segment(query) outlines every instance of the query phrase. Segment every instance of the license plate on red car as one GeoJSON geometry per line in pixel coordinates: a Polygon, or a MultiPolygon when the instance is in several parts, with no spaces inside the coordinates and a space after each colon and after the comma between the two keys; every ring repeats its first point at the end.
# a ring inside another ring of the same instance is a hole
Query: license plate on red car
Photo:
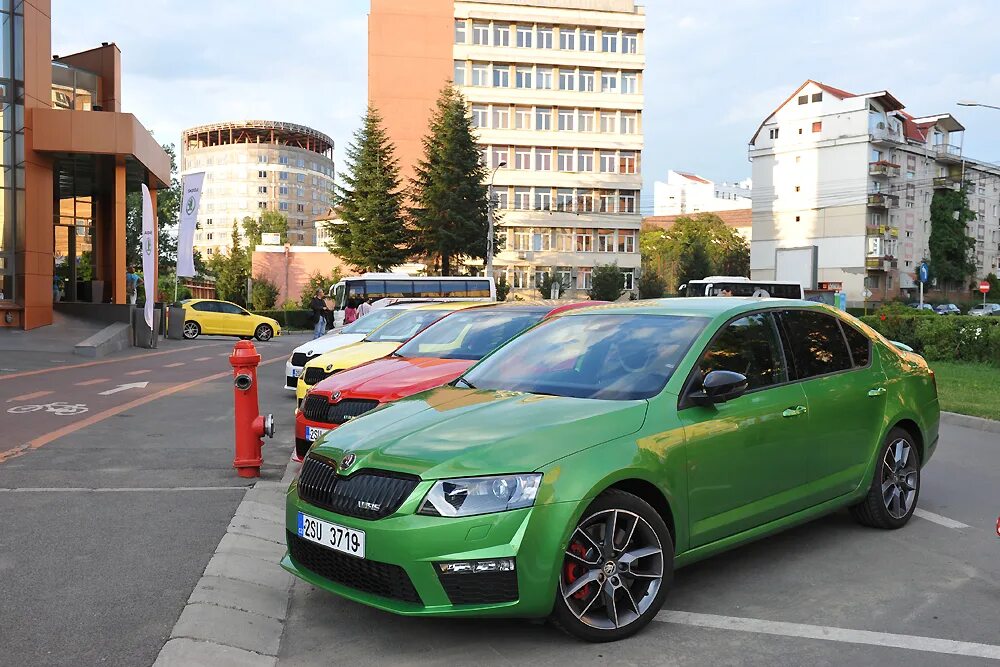
{"type": "Polygon", "coordinates": [[[365,535],[364,531],[353,529],[319,519],[299,512],[297,533],[302,538],[343,553],[363,559],[365,558],[365,535]]]}
{"type": "Polygon", "coordinates": [[[330,429],[326,429],[309,426],[305,427],[305,439],[309,442],[314,442],[322,436],[329,432],[330,429]]]}

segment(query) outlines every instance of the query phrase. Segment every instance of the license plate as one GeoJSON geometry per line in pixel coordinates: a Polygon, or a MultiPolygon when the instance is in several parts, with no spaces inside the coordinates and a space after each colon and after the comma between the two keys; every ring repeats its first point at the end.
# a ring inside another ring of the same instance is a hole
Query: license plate
{"type": "Polygon", "coordinates": [[[365,532],[349,528],[315,518],[300,512],[298,516],[298,535],[302,538],[343,553],[363,559],[365,558],[365,532]]]}
{"type": "Polygon", "coordinates": [[[326,429],[308,426],[305,429],[305,439],[310,442],[314,442],[322,436],[329,432],[330,429],[326,429]]]}
{"type": "Polygon", "coordinates": [[[301,374],[303,369],[301,368],[293,367],[292,370],[291,376],[294,378],[298,378],[301,374]]]}

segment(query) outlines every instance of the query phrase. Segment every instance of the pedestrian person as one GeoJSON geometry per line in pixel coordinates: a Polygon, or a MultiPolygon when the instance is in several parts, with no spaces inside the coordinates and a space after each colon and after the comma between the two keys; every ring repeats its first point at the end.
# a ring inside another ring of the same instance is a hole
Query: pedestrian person
{"type": "Polygon", "coordinates": [[[357,309],[357,317],[360,318],[372,311],[372,303],[373,299],[369,297],[360,304],[357,309]]]}
{"type": "Polygon", "coordinates": [[[352,323],[358,318],[356,302],[352,300],[349,300],[345,309],[344,316],[344,324],[346,325],[352,323]]]}
{"type": "Polygon", "coordinates": [[[139,280],[139,276],[135,271],[135,267],[130,265],[127,269],[125,278],[126,286],[126,292],[128,299],[128,303],[133,306],[136,303],[137,295],[137,288],[139,280]]]}
{"type": "Polygon", "coordinates": [[[324,335],[326,331],[326,304],[321,290],[317,289],[313,297],[310,302],[310,308],[313,314],[314,322],[314,340],[324,335]]]}
{"type": "Polygon", "coordinates": [[[729,289],[728,288],[724,288],[720,291],[719,296],[726,297],[731,297],[733,296],[733,292],[729,289]]]}

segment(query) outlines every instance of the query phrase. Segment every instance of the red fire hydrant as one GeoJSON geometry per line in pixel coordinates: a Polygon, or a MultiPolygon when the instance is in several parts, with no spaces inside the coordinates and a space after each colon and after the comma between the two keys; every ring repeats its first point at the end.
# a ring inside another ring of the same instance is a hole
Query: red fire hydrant
{"type": "Polygon", "coordinates": [[[237,342],[229,359],[234,371],[235,403],[235,456],[233,464],[240,477],[249,478],[259,477],[262,460],[263,437],[273,438],[274,428],[273,416],[269,414],[265,417],[259,413],[256,370],[261,358],[251,341],[242,340],[237,342]]]}

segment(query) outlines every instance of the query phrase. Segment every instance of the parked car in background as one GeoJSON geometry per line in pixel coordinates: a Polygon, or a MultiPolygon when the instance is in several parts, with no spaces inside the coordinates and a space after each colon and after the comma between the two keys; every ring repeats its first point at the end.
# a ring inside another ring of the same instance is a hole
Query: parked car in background
{"type": "Polygon", "coordinates": [[[315,587],[382,610],[410,616],[548,617],[575,637],[590,641],[622,640],[648,624],[662,607],[676,568],[846,507],[862,525],[895,530],[907,524],[917,506],[922,469],[937,447],[940,414],[934,374],[921,356],[900,350],[860,321],[831,307],[799,300],[715,297],[653,300],[586,308],[545,320],[484,358],[450,384],[404,398],[352,420],[323,437],[308,453],[286,496],[286,554],[281,566],[315,587]]]}
{"type": "Polygon", "coordinates": [[[278,322],[274,319],[254,314],[235,304],[227,301],[206,299],[189,299],[181,301],[185,317],[183,336],[187,339],[196,339],[200,334],[234,336],[246,339],[255,338],[259,341],[266,341],[281,334],[281,328],[278,322]]]}
{"type": "Polygon", "coordinates": [[[414,302],[394,304],[373,310],[353,323],[296,347],[286,363],[285,381],[285,390],[295,391],[299,377],[306,363],[324,353],[359,342],[373,331],[408,309],[424,304],[414,302]]]}
{"type": "Polygon", "coordinates": [[[973,316],[1000,316],[1000,304],[992,303],[987,303],[985,304],[981,304],[974,307],[969,310],[968,315],[973,316]]]}
{"type": "Polygon", "coordinates": [[[961,315],[961,311],[958,306],[952,303],[948,303],[946,304],[940,304],[934,307],[934,312],[940,315],[961,315]]]}
{"type": "Polygon", "coordinates": [[[911,308],[920,310],[920,309],[929,311],[934,312],[934,307],[927,303],[920,304],[919,302],[913,302],[907,305],[911,308]]]}
{"type": "Polygon", "coordinates": [[[408,341],[390,355],[338,373],[319,382],[307,393],[301,409],[296,411],[295,432],[295,458],[299,461],[318,438],[342,424],[382,405],[452,381],[485,355],[544,318],[582,307],[600,305],[606,302],[582,301],[539,304],[513,302],[464,310],[447,315],[408,341]]]}

